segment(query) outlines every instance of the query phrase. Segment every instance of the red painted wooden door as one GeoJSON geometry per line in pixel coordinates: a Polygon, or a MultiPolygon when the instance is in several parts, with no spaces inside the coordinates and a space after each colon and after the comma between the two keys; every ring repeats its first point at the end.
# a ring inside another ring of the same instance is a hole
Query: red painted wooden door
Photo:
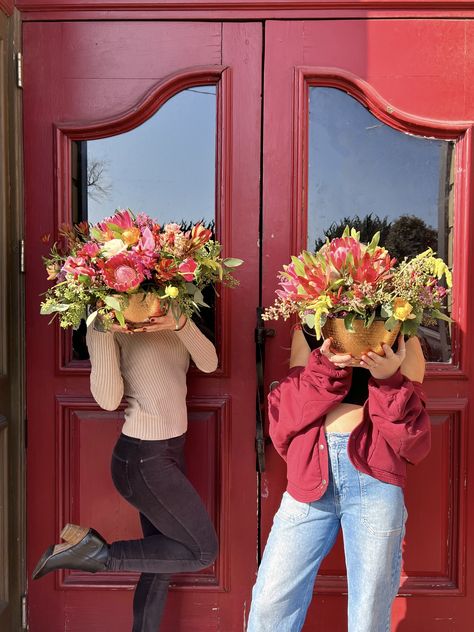
{"type": "MultiPolygon", "coordinates": [[[[221,552],[214,566],[200,574],[178,576],[171,590],[163,629],[175,632],[210,630],[227,632],[242,630],[256,563],[256,500],[254,440],[255,414],[255,374],[253,341],[254,309],[242,309],[242,305],[258,305],[258,251],[261,25],[252,24],[128,22],[102,23],[27,23],[24,28],[24,134],[25,142],[28,393],[28,572],[48,544],[57,542],[62,525],[68,521],[95,526],[108,540],[140,537],[138,517],[115,492],[109,474],[110,453],[121,426],[121,412],[101,411],[90,396],[87,361],[74,356],[71,340],[39,315],[40,294],[47,286],[40,258],[47,252],[61,223],[72,219],[74,143],[123,134],[145,122],[184,88],[205,94],[207,85],[216,100],[215,187],[217,233],[227,252],[246,261],[239,273],[240,288],[222,293],[217,307],[216,332],[220,364],[216,373],[207,377],[191,370],[189,396],[188,474],[203,498],[218,531],[221,552]]],[[[65,572],[29,584],[29,619],[31,632],[127,631],[131,626],[133,575],[65,572]]],[[[179,172],[180,188],[185,190],[194,173],[179,172]]],[[[180,220],[181,209],[171,207],[169,219],[180,220]]],[[[129,154],[130,169],[140,156],[129,154]]],[[[161,186],[159,170],[156,182],[157,196],[161,186]]],[[[155,208],[142,208],[152,214],[155,208]]]]}
{"type": "MultiPolygon", "coordinates": [[[[446,333],[427,331],[434,361],[429,364],[426,385],[433,426],[433,449],[424,463],[410,470],[406,500],[409,515],[404,552],[404,568],[400,593],[394,606],[392,631],[400,632],[464,631],[471,629],[474,612],[473,475],[474,434],[467,429],[473,418],[467,403],[472,390],[472,319],[467,318],[473,302],[468,279],[473,277],[473,258],[466,256],[473,236],[472,155],[472,122],[474,118],[474,23],[470,21],[414,20],[267,22],[265,41],[264,181],[263,304],[273,304],[276,273],[292,254],[313,245],[332,221],[371,213],[387,216],[391,226],[399,214],[416,215],[426,207],[425,226],[433,227],[446,257],[454,267],[453,315],[457,322],[449,343],[446,333]],[[426,143],[436,143],[438,155],[429,181],[427,161],[421,159],[426,143]],[[435,201],[432,210],[426,204],[433,191],[435,201]]],[[[342,549],[340,541],[322,568],[304,630],[342,632],[346,629],[346,584],[342,549]]],[[[271,447],[267,448],[267,468],[262,485],[262,534],[265,541],[285,483],[284,464],[271,447]]],[[[289,355],[289,324],[277,323],[276,336],[267,343],[266,385],[285,374],[289,355]]]]}

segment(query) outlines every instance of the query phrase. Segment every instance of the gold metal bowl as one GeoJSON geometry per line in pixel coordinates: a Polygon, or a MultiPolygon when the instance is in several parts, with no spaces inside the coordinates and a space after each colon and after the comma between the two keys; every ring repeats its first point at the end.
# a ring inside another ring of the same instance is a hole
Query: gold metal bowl
{"type": "Polygon", "coordinates": [[[151,317],[163,315],[164,312],[162,308],[160,299],[153,293],[138,292],[129,295],[128,300],[129,300],[128,304],[123,313],[126,321],[133,324],[146,322],[151,317]]]}
{"type": "Polygon", "coordinates": [[[374,320],[372,324],[369,328],[365,328],[362,320],[357,319],[353,321],[353,332],[346,329],[342,318],[328,318],[322,329],[324,339],[332,337],[332,349],[338,353],[343,354],[351,354],[355,359],[360,360],[361,356],[369,351],[373,351],[380,355],[384,355],[382,345],[385,344],[392,346],[396,339],[400,329],[401,323],[397,324],[391,332],[386,329],[382,320],[374,320]]]}

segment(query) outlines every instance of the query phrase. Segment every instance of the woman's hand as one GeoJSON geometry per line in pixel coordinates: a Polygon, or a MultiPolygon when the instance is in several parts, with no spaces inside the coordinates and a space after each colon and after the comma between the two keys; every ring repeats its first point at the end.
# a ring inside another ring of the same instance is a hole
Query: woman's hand
{"type": "Polygon", "coordinates": [[[386,344],[383,345],[384,356],[381,356],[371,351],[361,356],[360,366],[369,370],[372,376],[377,379],[386,379],[391,377],[400,367],[406,356],[406,348],[404,336],[400,335],[398,339],[398,349],[395,353],[390,346],[386,344]]]}
{"type": "Polygon", "coordinates": [[[123,327],[117,324],[113,324],[110,328],[110,331],[120,333],[132,334],[137,333],[149,333],[166,330],[172,330],[176,331],[181,329],[185,324],[188,318],[184,315],[181,315],[177,322],[170,309],[165,315],[152,317],[149,320],[149,322],[140,324],[140,326],[123,327]]]}
{"type": "Polygon", "coordinates": [[[336,354],[331,348],[331,338],[327,338],[323,343],[320,348],[320,352],[338,368],[343,368],[350,367],[354,365],[354,358],[349,354],[336,354]]]}

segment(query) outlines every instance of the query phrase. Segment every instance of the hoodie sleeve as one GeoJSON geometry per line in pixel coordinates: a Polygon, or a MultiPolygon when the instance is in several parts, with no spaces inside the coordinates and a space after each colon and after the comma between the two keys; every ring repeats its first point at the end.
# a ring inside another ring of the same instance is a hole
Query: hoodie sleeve
{"type": "Polygon", "coordinates": [[[287,377],[268,395],[269,425],[270,435],[276,449],[284,459],[293,437],[305,430],[324,415],[345,397],[350,387],[351,369],[347,368],[338,369],[317,349],[311,353],[306,367],[293,367],[287,377]]]}
{"type": "Polygon", "coordinates": [[[389,378],[382,380],[371,378],[369,382],[369,389],[368,408],[371,421],[378,429],[387,442],[400,457],[413,464],[417,464],[429,453],[431,445],[431,423],[425,407],[426,400],[423,392],[421,383],[410,380],[399,371],[389,378]]]}

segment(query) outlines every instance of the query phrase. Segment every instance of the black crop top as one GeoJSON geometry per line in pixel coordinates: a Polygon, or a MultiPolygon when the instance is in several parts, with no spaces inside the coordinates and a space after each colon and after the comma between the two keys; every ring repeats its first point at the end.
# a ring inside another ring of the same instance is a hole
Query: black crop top
{"type": "MultiPolygon", "coordinates": [[[[370,371],[361,367],[353,367],[352,372],[352,379],[350,388],[344,399],[343,398],[342,403],[349,403],[362,406],[368,398],[368,383],[371,376],[370,371]]],[[[318,341],[314,333],[309,331],[303,326],[302,329],[304,336],[311,350],[312,351],[322,345],[323,341],[322,339],[318,341]]]]}

